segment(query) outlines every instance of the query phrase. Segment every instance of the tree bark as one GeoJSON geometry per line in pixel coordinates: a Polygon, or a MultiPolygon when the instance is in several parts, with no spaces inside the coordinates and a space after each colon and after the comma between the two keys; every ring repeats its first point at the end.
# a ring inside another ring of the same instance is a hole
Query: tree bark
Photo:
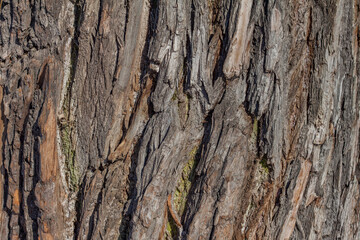
{"type": "Polygon", "coordinates": [[[200,239],[360,239],[360,163],[359,159],[360,101],[360,0],[73,0],[2,0],[0,19],[0,148],[0,239],[200,239]]]}

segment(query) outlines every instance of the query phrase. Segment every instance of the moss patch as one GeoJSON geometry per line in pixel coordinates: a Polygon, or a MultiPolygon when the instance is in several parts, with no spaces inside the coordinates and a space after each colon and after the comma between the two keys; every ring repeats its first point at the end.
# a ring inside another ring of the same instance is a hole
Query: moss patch
{"type": "Polygon", "coordinates": [[[269,174],[270,170],[270,166],[268,165],[266,156],[263,156],[260,161],[261,162],[259,162],[263,170],[266,174],[269,174]]]}
{"type": "Polygon", "coordinates": [[[197,156],[198,150],[198,146],[195,146],[189,154],[189,160],[183,169],[181,177],[177,185],[173,198],[175,209],[180,216],[182,215],[185,209],[187,198],[195,176],[195,171],[198,161],[197,156]]]}
{"type": "Polygon", "coordinates": [[[61,142],[62,152],[65,157],[65,162],[67,173],[67,177],[71,190],[76,190],[78,185],[79,180],[78,173],[75,166],[75,150],[73,146],[72,139],[72,127],[70,123],[65,122],[61,124],[60,129],[61,142]]]}
{"type": "Polygon", "coordinates": [[[257,140],[259,128],[258,127],[258,120],[255,118],[254,117],[253,124],[253,128],[251,137],[252,141],[256,142],[257,140]]]}
{"type": "Polygon", "coordinates": [[[166,225],[165,239],[168,240],[176,239],[179,235],[179,230],[173,218],[172,218],[170,213],[168,213],[168,221],[166,225]]]}
{"type": "MultiPolygon", "coordinates": [[[[176,211],[180,218],[183,214],[185,210],[188,195],[190,191],[195,175],[195,170],[198,163],[198,152],[199,146],[195,146],[189,154],[189,159],[182,171],[181,177],[177,184],[175,192],[173,195],[173,202],[174,210],[176,211]]],[[[166,223],[165,240],[176,239],[179,237],[179,228],[177,225],[170,212],[166,215],[168,216],[168,222],[166,223]]]]}
{"type": "Polygon", "coordinates": [[[173,95],[171,99],[172,101],[176,101],[178,98],[177,94],[178,94],[177,90],[175,90],[173,95]]]}

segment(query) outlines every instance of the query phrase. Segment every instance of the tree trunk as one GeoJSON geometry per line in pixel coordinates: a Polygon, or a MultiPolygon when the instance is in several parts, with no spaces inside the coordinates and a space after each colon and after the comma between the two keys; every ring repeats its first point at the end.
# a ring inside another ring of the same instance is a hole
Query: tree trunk
{"type": "Polygon", "coordinates": [[[360,0],[75,0],[2,0],[0,20],[0,132],[1,138],[0,173],[0,239],[134,239],[225,239],[360,239],[360,163],[359,159],[360,99],[360,0]]]}

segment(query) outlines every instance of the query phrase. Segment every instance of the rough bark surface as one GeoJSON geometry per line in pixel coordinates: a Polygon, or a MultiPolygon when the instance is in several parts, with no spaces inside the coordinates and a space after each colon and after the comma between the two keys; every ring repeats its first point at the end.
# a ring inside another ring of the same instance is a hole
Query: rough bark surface
{"type": "Polygon", "coordinates": [[[359,159],[360,99],[360,0],[6,0],[2,0],[0,17],[0,148],[0,239],[221,239],[360,239],[360,163],[359,159]]]}

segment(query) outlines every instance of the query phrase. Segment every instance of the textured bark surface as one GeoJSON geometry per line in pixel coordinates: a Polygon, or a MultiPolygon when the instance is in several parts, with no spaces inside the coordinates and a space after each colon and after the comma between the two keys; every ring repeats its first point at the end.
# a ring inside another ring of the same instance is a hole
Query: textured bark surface
{"type": "Polygon", "coordinates": [[[0,239],[259,239],[360,239],[360,163],[359,159],[360,99],[360,0],[71,0],[2,0],[0,19],[0,147],[0,239]]]}

